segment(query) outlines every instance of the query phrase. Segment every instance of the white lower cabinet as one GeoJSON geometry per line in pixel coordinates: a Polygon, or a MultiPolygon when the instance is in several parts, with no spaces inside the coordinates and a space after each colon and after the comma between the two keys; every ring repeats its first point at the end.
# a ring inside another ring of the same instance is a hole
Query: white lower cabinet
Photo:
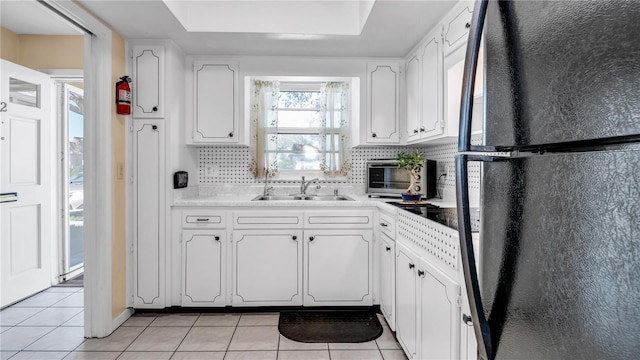
{"type": "Polygon", "coordinates": [[[418,359],[417,341],[418,319],[418,303],[419,305],[418,292],[417,271],[415,267],[417,260],[417,256],[401,244],[396,244],[396,335],[398,340],[409,359],[418,359]]]}
{"type": "Polygon", "coordinates": [[[440,271],[428,261],[422,258],[403,244],[398,243],[396,247],[396,276],[397,296],[396,319],[396,334],[399,341],[409,359],[458,359],[460,355],[460,309],[461,305],[460,286],[456,281],[440,271]]]}
{"type": "Polygon", "coordinates": [[[164,179],[164,123],[156,120],[134,120],[132,125],[133,159],[133,182],[132,186],[133,196],[133,221],[134,229],[132,241],[133,249],[133,287],[132,291],[134,308],[150,308],[157,309],[166,307],[166,259],[164,226],[165,222],[164,201],[165,194],[164,179]]]}
{"type": "Polygon", "coordinates": [[[235,230],[232,236],[233,249],[232,253],[233,283],[233,306],[289,306],[302,305],[302,231],[298,230],[235,230]]]}
{"type": "Polygon", "coordinates": [[[460,324],[461,304],[462,300],[460,290],[460,285],[453,279],[443,273],[426,260],[420,260],[418,274],[420,285],[420,317],[421,321],[420,328],[420,359],[458,359],[460,347],[460,324]]]}
{"type": "Polygon", "coordinates": [[[371,230],[305,230],[304,235],[305,248],[304,253],[304,261],[305,265],[304,274],[304,306],[310,306],[373,305],[373,279],[373,236],[371,230]]]}
{"type": "Polygon", "coordinates": [[[395,330],[395,246],[394,241],[389,236],[382,232],[381,232],[379,244],[378,257],[379,255],[379,274],[380,284],[379,295],[380,309],[388,324],[391,330],[395,330]]]}
{"type": "Polygon", "coordinates": [[[182,300],[182,306],[226,306],[225,284],[226,274],[226,236],[224,230],[183,230],[182,237],[182,272],[183,277],[182,300]]]}

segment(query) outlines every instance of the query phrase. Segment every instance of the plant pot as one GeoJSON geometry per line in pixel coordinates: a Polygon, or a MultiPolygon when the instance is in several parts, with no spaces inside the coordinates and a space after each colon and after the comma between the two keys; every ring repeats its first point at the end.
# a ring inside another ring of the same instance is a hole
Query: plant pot
{"type": "Polygon", "coordinates": [[[404,201],[418,201],[420,200],[422,195],[420,194],[411,194],[403,193],[401,194],[403,202],[404,201]]]}

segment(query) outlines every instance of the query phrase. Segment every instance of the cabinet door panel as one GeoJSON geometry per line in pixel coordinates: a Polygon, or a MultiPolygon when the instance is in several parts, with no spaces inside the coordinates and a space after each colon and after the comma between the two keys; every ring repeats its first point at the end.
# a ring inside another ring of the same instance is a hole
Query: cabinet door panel
{"type": "Polygon", "coordinates": [[[367,141],[374,143],[399,143],[399,65],[396,63],[368,63],[368,104],[367,141]]]}
{"type": "Polygon", "coordinates": [[[161,134],[161,126],[156,122],[146,120],[142,121],[134,121],[133,141],[134,171],[134,209],[135,221],[134,248],[134,308],[164,308],[164,276],[162,276],[164,272],[164,249],[162,232],[163,222],[163,185],[161,181],[163,177],[163,138],[161,134]]]}
{"type": "Polygon", "coordinates": [[[422,86],[421,101],[422,105],[420,134],[422,138],[426,138],[436,136],[443,133],[442,101],[442,54],[440,33],[437,31],[437,35],[432,37],[420,50],[422,86]]]}
{"type": "Polygon", "coordinates": [[[444,50],[445,54],[456,49],[466,43],[470,26],[471,19],[473,14],[473,2],[461,2],[449,15],[448,19],[445,22],[444,37],[445,43],[445,48],[444,50]]]}
{"type": "Polygon", "coordinates": [[[373,245],[371,231],[305,231],[305,262],[305,305],[372,305],[372,261],[373,245]]]}
{"type": "Polygon", "coordinates": [[[386,235],[383,232],[380,237],[380,246],[379,250],[380,264],[379,268],[380,284],[380,308],[391,330],[395,330],[395,249],[394,242],[386,235]]]}
{"type": "Polygon", "coordinates": [[[416,261],[413,255],[402,245],[396,243],[396,332],[397,338],[410,360],[417,358],[417,299],[418,293],[416,277],[416,261]]]}
{"type": "Polygon", "coordinates": [[[194,62],[194,118],[193,141],[203,143],[237,142],[238,137],[237,130],[236,96],[237,72],[237,66],[233,63],[210,63],[194,62]]]}
{"type": "Polygon", "coordinates": [[[459,359],[460,314],[460,287],[457,282],[441,272],[428,262],[421,260],[419,274],[421,284],[420,288],[421,292],[421,359],[459,359]]]}
{"type": "Polygon", "coordinates": [[[302,265],[302,233],[298,231],[285,231],[263,230],[261,231],[235,231],[233,235],[233,261],[234,281],[233,288],[234,306],[285,305],[302,305],[302,265]]]}
{"type": "Polygon", "coordinates": [[[406,121],[407,141],[411,141],[419,139],[420,135],[420,64],[417,53],[407,60],[406,69],[406,86],[407,90],[406,97],[406,121]]]}
{"type": "Polygon", "coordinates": [[[164,118],[164,46],[143,46],[139,45],[133,47],[133,76],[132,80],[133,106],[133,117],[138,118],[164,118]]]}
{"type": "Polygon", "coordinates": [[[182,306],[200,306],[225,305],[224,286],[224,276],[226,267],[224,246],[225,240],[224,233],[199,230],[184,230],[183,235],[183,291],[182,306]]]}

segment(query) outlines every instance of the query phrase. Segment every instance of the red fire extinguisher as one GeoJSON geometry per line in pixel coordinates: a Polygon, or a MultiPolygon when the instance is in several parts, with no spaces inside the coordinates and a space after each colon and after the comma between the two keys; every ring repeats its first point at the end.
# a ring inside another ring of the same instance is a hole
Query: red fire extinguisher
{"type": "Polygon", "coordinates": [[[117,107],[117,114],[127,115],[131,113],[131,90],[129,84],[130,78],[127,76],[123,76],[116,84],[116,95],[115,99],[117,107]]]}

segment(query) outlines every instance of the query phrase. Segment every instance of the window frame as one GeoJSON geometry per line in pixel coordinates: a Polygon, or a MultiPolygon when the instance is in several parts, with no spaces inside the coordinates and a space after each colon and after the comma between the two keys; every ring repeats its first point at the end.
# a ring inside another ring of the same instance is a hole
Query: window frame
{"type": "MultiPolygon", "coordinates": [[[[253,81],[278,81],[280,84],[279,88],[280,92],[293,91],[320,91],[321,84],[328,82],[341,82],[349,84],[350,92],[350,114],[349,118],[352,136],[352,147],[359,143],[358,139],[360,116],[360,89],[358,77],[317,77],[313,76],[309,77],[291,76],[245,76],[245,93],[247,101],[245,101],[245,117],[250,116],[250,92],[253,88],[253,81]]],[[[322,180],[331,181],[347,181],[347,176],[326,176],[322,170],[287,170],[279,169],[278,173],[272,180],[276,182],[283,181],[297,180],[302,176],[318,178],[322,180]]],[[[310,132],[299,132],[300,128],[284,127],[278,127],[278,134],[321,134],[322,128],[310,128],[310,132]]],[[[301,109],[300,111],[317,111],[315,110],[301,109]]],[[[265,129],[269,135],[274,133],[265,129]]]]}

